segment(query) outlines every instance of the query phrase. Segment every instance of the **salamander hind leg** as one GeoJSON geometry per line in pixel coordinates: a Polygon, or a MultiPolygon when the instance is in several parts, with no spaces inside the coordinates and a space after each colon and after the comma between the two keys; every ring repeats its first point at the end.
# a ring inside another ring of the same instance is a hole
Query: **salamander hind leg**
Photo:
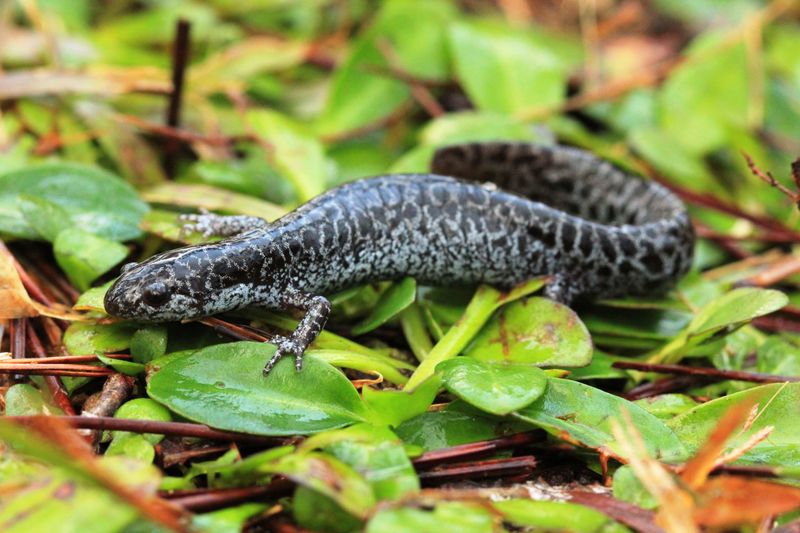
{"type": "Polygon", "coordinates": [[[564,274],[556,274],[550,282],[544,287],[544,296],[550,299],[568,306],[573,302],[580,293],[580,289],[576,283],[564,274]]]}
{"type": "Polygon", "coordinates": [[[268,222],[263,219],[252,216],[224,216],[211,213],[205,209],[201,208],[199,214],[186,214],[180,215],[179,219],[185,222],[181,229],[181,235],[191,232],[200,232],[206,238],[213,236],[226,237],[234,236],[255,229],[262,229],[268,226],[268,222]]]}
{"type": "Polygon", "coordinates": [[[268,374],[279,360],[286,354],[294,354],[296,370],[300,371],[302,367],[302,356],[306,349],[318,336],[327,321],[331,308],[330,302],[322,296],[316,296],[291,289],[283,295],[283,305],[302,309],[306,313],[290,337],[276,336],[272,338],[271,343],[277,345],[278,349],[273,356],[267,363],[264,369],[264,375],[268,374]]]}

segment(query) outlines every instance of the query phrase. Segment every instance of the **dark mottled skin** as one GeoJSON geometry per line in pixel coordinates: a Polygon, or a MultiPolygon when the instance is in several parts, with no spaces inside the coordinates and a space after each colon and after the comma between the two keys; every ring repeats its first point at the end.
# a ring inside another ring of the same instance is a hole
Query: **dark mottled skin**
{"type": "Polygon", "coordinates": [[[327,192],[271,224],[253,217],[219,217],[207,214],[190,216],[194,230],[232,237],[217,243],[182,248],[163,253],[137,265],[129,265],[108,292],[104,304],[111,315],[140,320],[165,321],[197,318],[252,305],[278,309],[297,307],[307,312],[292,337],[273,340],[279,348],[265,372],[285,353],[294,353],[299,368],[303,350],[314,340],[325,323],[331,306],[323,295],[368,282],[412,276],[422,283],[440,285],[486,283],[505,288],[540,274],[554,275],[547,296],[568,303],[579,297],[608,297],[664,291],[690,268],[695,237],[684,205],[663,186],[628,175],[586,152],[570,148],[499,142],[451,146],[438,150],[431,167],[435,174],[388,175],[349,183],[327,192]]]}

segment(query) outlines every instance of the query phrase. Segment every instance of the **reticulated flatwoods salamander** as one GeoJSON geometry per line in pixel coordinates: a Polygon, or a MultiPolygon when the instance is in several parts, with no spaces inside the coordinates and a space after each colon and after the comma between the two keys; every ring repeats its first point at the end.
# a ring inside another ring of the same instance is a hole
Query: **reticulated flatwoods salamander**
{"type": "Polygon", "coordinates": [[[274,309],[301,308],[306,314],[290,337],[272,339],[279,349],[264,369],[267,373],[283,354],[294,354],[298,370],[303,352],[323,328],[331,307],[324,295],[361,284],[410,276],[425,284],[442,285],[485,283],[505,288],[539,275],[553,275],[545,296],[567,303],[577,298],[603,298],[662,291],[673,285],[690,268],[694,242],[692,225],[682,202],[661,185],[634,177],[580,149],[522,143],[494,142],[448,146],[435,152],[431,174],[387,175],[351,182],[322,194],[271,224],[257,217],[225,217],[207,214],[189,216],[190,228],[229,238],[219,242],[181,248],[159,254],[141,263],[127,265],[105,296],[105,308],[111,315],[143,321],[170,321],[197,318],[253,305],[274,309]]]}

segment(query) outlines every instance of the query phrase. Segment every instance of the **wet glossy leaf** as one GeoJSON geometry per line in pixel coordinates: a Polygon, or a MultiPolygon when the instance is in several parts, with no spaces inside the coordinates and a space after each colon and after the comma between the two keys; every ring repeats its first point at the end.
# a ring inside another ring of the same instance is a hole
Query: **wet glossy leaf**
{"type": "Polygon", "coordinates": [[[84,311],[91,311],[105,313],[104,304],[103,302],[105,294],[113,282],[112,280],[100,286],[91,288],[81,294],[73,307],[77,310],[84,311]]]}
{"type": "Polygon", "coordinates": [[[366,410],[355,389],[342,373],[312,356],[305,357],[303,370],[297,374],[290,358],[284,358],[267,377],[263,377],[262,369],[276,349],[274,345],[263,343],[239,342],[213,346],[178,357],[163,367],[152,376],[148,385],[148,394],[178,414],[216,428],[265,435],[281,435],[306,434],[340,427],[366,419],[366,410]]]}
{"type": "Polygon", "coordinates": [[[611,432],[610,423],[612,418],[620,419],[623,410],[627,410],[633,424],[641,436],[650,455],[662,461],[675,461],[686,457],[686,451],[674,431],[653,415],[633,403],[603,391],[578,382],[562,379],[550,378],[544,394],[532,404],[516,413],[514,416],[544,429],[555,436],[576,444],[594,449],[603,450],[613,455],[619,456],[620,448],[611,432]]]}
{"type": "Polygon", "coordinates": [[[382,294],[380,299],[373,309],[369,316],[352,328],[353,335],[360,335],[373,330],[387,322],[396,316],[414,302],[416,294],[416,282],[412,277],[407,277],[394,284],[382,294]]]}
{"type": "Polygon", "coordinates": [[[30,239],[40,238],[38,232],[27,223],[18,203],[21,195],[40,198],[65,210],[70,217],[66,224],[89,230],[100,237],[118,241],[132,239],[142,235],[137,223],[148,208],[138,197],[132,187],[114,175],[97,167],[92,167],[76,164],[61,163],[39,165],[0,174],[0,233],[30,239]],[[114,199],[113,204],[107,201],[110,197],[114,199]]]}
{"type": "Polygon", "coordinates": [[[759,464],[790,467],[796,467],[800,460],[800,450],[796,445],[800,438],[800,420],[796,415],[796,409],[800,401],[800,383],[763,385],[704,403],[672,419],[668,423],[682,441],[690,453],[695,453],[705,441],[724,413],[732,406],[747,400],[755,401],[758,405],[758,415],[747,429],[737,433],[727,444],[726,449],[730,450],[742,445],[757,432],[770,426],[774,428],[767,438],[745,453],[737,462],[747,464],[759,464]]]}
{"type": "Polygon", "coordinates": [[[440,363],[437,367],[437,372],[441,373],[443,383],[447,390],[473,406],[490,413],[502,416],[527,406],[543,394],[547,383],[547,377],[544,371],[534,366],[479,361],[470,357],[458,357],[440,363]]]}
{"type": "Polygon", "coordinates": [[[76,227],[71,227],[60,232],[53,243],[53,249],[57,262],[77,288],[83,291],[87,290],[93,281],[122,261],[128,255],[129,251],[127,247],[121,244],[85,231],[76,227]]]}
{"type": "Polygon", "coordinates": [[[533,297],[517,301],[504,307],[483,328],[463,354],[485,361],[493,361],[563,367],[584,366],[590,362],[593,348],[591,338],[588,331],[576,314],[567,306],[546,298],[533,297]]]}

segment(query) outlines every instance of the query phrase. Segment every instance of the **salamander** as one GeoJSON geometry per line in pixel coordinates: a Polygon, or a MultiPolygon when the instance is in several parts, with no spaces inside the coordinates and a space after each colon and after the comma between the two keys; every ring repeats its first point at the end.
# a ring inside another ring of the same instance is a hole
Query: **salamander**
{"type": "Polygon", "coordinates": [[[304,351],[324,327],[331,307],[325,296],[352,286],[413,275],[421,284],[444,285],[486,283],[503,289],[539,275],[552,275],[544,296],[569,304],[577,299],[616,297],[665,291],[691,268],[695,236],[684,204],[662,185],[630,175],[588,152],[570,147],[507,142],[486,142],[447,146],[435,151],[430,173],[386,175],[350,182],[325,192],[272,223],[251,216],[188,215],[188,228],[227,238],[218,242],[185,247],[158,254],[138,264],[126,264],[105,297],[105,308],[110,315],[141,321],[173,321],[199,318],[252,305],[281,310],[297,307],[306,313],[291,336],[272,338],[278,349],[263,370],[266,374],[283,355],[293,354],[299,371],[304,351]]]}

